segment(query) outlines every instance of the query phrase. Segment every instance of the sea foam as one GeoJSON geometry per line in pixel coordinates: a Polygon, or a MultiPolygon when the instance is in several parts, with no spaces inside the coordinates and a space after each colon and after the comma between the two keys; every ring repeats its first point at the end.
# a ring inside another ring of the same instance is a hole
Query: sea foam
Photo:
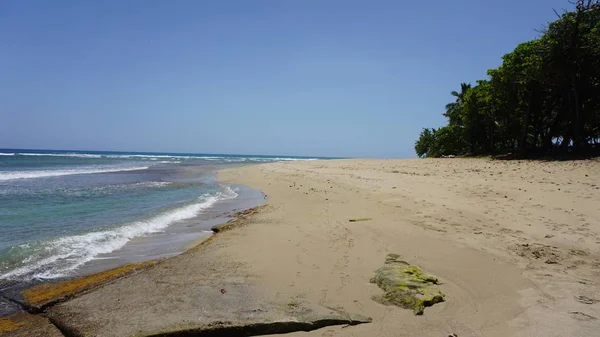
{"type": "Polygon", "coordinates": [[[243,161],[258,162],[285,161],[302,161],[319,160],[316,158],[305,158],[283,157],[261,157],[238,155],[232,156],[198,155],[170,155],[166,154],[162,155],[158,154],[98,154],[76,153],[29,153],[24,152],[4,153],[0,152],[0,156],[34,156],[57,157],[91,158],[125,159],[156,160],[160,159],[165,160],[195,159],[199,159],[211,161],[216,161],[223,160],[227,162],[245,162],[243,161]]]}
{"type": "Polygon", "coordinates": [[[28,179],[50,177],[71,175],[86,174],[107,173],[112,172],[131,171],[148,169],[148,166],[142,166],[138,167],[117,167],[99,168],[95,167],[74,169],[52,170],[42,170],[20,171],[0,171],[0,181],[19,179],[28,179]]]}
{"type": "Polygon", "coordinates": [[[198,202],[193,204],[167,211],[151,218],[130,223],[113,229],[59,238],[48,242],[43,243],[43,249],[36,254],[27,258],[24,262],[25,266],[10,271],[0,276],[0,279],[51,279],[71,275],[74,270],[102,254],[106,254],[124,247],[131,239],[153,233],[161,232],[170,225],[178,221],[193,218],[219,201],[236,198],[238,194],[228,186],[222,186],[222,191],[212,194],[206,194],[198,198],[198,202]]]}

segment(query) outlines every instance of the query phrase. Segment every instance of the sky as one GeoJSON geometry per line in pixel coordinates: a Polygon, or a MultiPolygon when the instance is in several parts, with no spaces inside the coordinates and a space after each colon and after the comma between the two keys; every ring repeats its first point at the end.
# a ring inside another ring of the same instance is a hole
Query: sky
{"type": "Polygon", "coordinates": [[[428,1],[338,0],[222,0],[151,0],[59,1],[1,0],[0,5],[0,148],[97,150],[292,155],[351,157],[414,157],[414,143],[423,127],[438,127],[444,124],[444,105],[453,100],[449,93],[460,88],[460,83],[486,78],[486,70],[501,65],[501,56],[513,50],[516,44],[536,38],[544,24],[557,18],[552,9],[572,8],[567,0],[432,0],[428,1]]]}

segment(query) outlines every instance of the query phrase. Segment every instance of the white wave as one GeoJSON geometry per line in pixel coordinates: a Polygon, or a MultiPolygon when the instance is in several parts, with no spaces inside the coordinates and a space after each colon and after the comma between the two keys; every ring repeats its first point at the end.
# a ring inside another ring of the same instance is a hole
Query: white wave
{"type": "Polygon", "coordinates": [[[230,157],[226,159],[229,159],[243,161],[257,161],[262,162],[283,161],[309,161],[318,160],[318,158],[305,158],[283,157],[230,157]]]}
{"type": "Polygon", "coordinates": [[[77,195],[84,196],[88,195],[91,193],[110,193],[122,190],[128,191],[136,189],[159,188],[167,186],[172,184],[171,182],[153,181],[146,181],[137,183],[121,184],[100,186],[80,189],[76,188],[72,189],[54,190],[50,190],[49,193],[56,193],[60,192],[64,193],[68,195],[79,196],[77,195]]]}
{"type": "Polygon", "coordinates": [[[173,183],[169,182],[163,182],[155,181],[151,181],[149,182],[142,182],[133,184],[129,186],[126,185],[124,186],[128,188],[133,187],[160,187],[167,186],[173,183]]]}
{"type": "Polygon", "coordinates": [[[225,157],[221,159],[226,162],[259,162],[263,163],[267,162],[288,161],[309,161],[320,160],[317,158],[303,158],[281,157],[274,158],[252,157],[231,157],[225,158],[225,157]]]}
{"type": "Polygon", "coordinates": [[[16,154],[14,153],[0,153],[0,156],[13,156],[16,154]]]}
{"type": "Polygon", "coordinates": [[[223,160],[228,162],[256,161],[260,162],[283,161],[295,161],[318,160],[318,158],[306,158],[284,157],[265,157],[243,156],[226,156],[204,155],[163,155],[141,154],[97,154],[75,153],[0,153],[0,155],[40,156],[63,157],[92,158],[126,159],[159,160],[199,159],[212,161],[219,160],[223,160]]]}
{"type": "Polygon", "coordinates": [[[271,160],[278,161],[311,161],[320,160],[317,158],[298,158],[285,157],[281,158],[270,158],[271,160]]]}
{"type": "Polygon", "coordinates": [[[19,179],[26,179],[50,177],[71,175],[88,174],[105,173],[126,171],[143,170],[148,168],[148,166],[143,166],[141,167],[122,167],[118,168],[114,167],[108,168],[96,168],[98,167],[90,168],[73,169],[55,170],[43,170],[21,171],[16,171],[12,172],[8,171],[0,171],[0,181],[19,179]]]}
{"type": "Polygon", "coordinates": [[[97,154],[72,153],[16,153],[16,155],[25,156],[41,156],[62,157],[67,157],[86,158],[102,158],[102,156],[97,154]]]}
{"type": "Polygon", "coordinates": [[[275,161],[297,161],[314,160],[318,160],[318,158],[305,158],[283,157],[264,157],[242,156],[214,156],[206,155],[208,156],[188,155],[107,155],[103,157],[110,158],[121,158],[119,159],[136,158],[149,160],[166,159],[172,160],[185,159],[199,159],[212,161],[219,160],[230,162],[253,161],[262,161],[266,162],[275,161]]]}
{"type": "Polygon", "coordinates": [[[220,159],[225,157],[208,156],[188,155],[166,155],[134,154],[124,154],[120,155],[104,155],[104,157],[109,158],[117,159],[138,158],[144,159],[161,158],[174,160],[181,159],[220,159]]]}
{"type": "Polygon", "coordinates": [[[124,154],[122,155],[104,155],[105,158],[118,159],[122,159],[135,158],[155,160],[161,158],[169,159],[171,158],[175,159],[182,158],[192,158],[188,156],[165,155],[146,155],[140,154],[136,155],[130,154],[124,154]]]}
{"type": "Polygon", "coordinates": [[[14,188],[10,186],[3,186],[0,190],[0,196],[29,196],[35,193],[38,196],[42,196],[46,197],[53,195],[84,197],[94,194],[111,193],[116,191],[125,190],[127,191],[135,189],[160,188],[168,186],[172,184],[171,182],[147,181],[148,182],[143,182],[128,184],[107,185],[103,186],[80,188],[57,188],[37,189],[33,190],[20,188],[14,188]]]}
{"type": "Polygon", "coordinates": [[[222,186],[224,190],[213,195],[206,194],[199,198],[200,202],[165,212],[149,219],[131,223],[114,229],[60,238],[46,244],[51,255],[33,263],[13,270],[0,276],[0,279],[17,279],[25,277],[32,279],[49,279],[67,276],[80,266],[94,259],[99,255],[109,253],[124,247],[131,239],[153,233],[161,232],[170,225],[178,221],[193,218],[220,200],[233,199],[239,195],[228,186],[222,186]]]}

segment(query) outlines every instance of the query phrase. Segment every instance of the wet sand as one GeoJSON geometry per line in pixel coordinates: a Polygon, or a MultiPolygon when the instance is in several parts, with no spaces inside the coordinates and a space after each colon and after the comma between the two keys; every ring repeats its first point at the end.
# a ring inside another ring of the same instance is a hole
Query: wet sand
{"type": "Polygon", "coordinates": [[[130,263],[137,263],[150,260],[167,258],[178,255],[213,235],[210,227],[230,220],[232,215],[237,211],[262,205],[265,201],[263,195],[259,190],[248,188],[247,186],[234,184],[230,187],[235,190],[239,197],[233,199],[221,200],[208,209],[204,210],[196,217],[174,223],[161,232],[136,238],[127,243],[123,248],[110,253],[101,255],[78,270],[78,276],[96,273],[121,266],[130,263]]]}
{"type": "MultiPolygon", "coordinates": [[[[20,311],[20,307],[4,298],[4,294],[13,294],[39,284],[63,281],[102,272],[128,264],[138,263],[151,260],[163,259],[176,256],[197,245],[212,236],[211,227],[230,220],[232,215],[241,210],[259,206],[265,203],[263,194],[258,190],[242,185],[233,184],[229,186],[238,194],[237,198],[221,200],[195,217],[174,223],[163,231],[132,239],[122,248],[109,253],[100,255],[79,268],[72,276],[53,280],[37,280],[28,282],[0,280],[0,317],[4,317],[20,311]]],[[[181,179],[187,180],[199,178],[208,183],[214,183],[216,178],[214,167],[206,167],[190,166],[182,170],[181,179]]]]}

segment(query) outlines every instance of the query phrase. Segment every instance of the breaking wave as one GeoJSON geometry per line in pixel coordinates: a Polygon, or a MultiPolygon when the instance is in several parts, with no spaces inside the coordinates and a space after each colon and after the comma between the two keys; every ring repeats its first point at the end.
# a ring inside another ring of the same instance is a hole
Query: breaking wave
{"type": "Polygon", "coordinates": [[[178,208],[166,211],[148,219],[132,222],[113,229],[63,237],[51,241],[36,243],[31,243],[12,248],[9,254],[22,255],[21,266],[4,274],[0,275],[0,279],[49,279],[67,276],[79,267],[100,255],[109,253],[119,249],[126,245],[131,239],[153,233],[160,232],[175,222],[195,217],[219,201],[236,198],[238,194],[228,186],[222,186],[222,191],[212,194],[206,194],[198,198],[198,202],[178,208]]]}

